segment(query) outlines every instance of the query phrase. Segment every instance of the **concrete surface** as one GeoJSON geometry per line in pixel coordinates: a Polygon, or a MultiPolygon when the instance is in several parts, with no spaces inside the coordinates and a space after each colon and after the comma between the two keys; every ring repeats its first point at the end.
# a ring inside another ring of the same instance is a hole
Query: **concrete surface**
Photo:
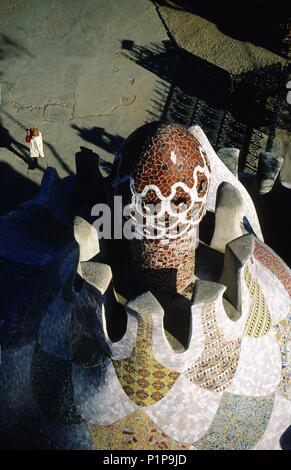
{"type": "MultiPolygon", "coordinates": [[[[164,2],[157,2],[160,14],[167,27],[169,32],[175,39],[178,45],[193,54],[233,74],[240,74],[258,68],[277,63],[287,64],[287,60],[271,51],[247,41],[234,38],[224,33],[217,24],[190,11],[179,10],[179,2],[164,2]]],[[[244,30],[248,31],[248,25],[246,22],[244,30]]],[[[240,22],[240,18],[237,14],[237,21],[240,22]]],[[[195,9],[195,2],[193,2],[193,9],[195,9]]],[[[188,2],[190,10],[191,2],[188,2]]],[[[223,15],[223,9],[221,13],[223,15]]]]}
{"type": "MultiPolygon", "coordinates": [[[[179,47],[204,60],[234,75],[240,74],[277,64],[287,65],[289,60],[273,51],[281,49],[277,43],[278,39],[274,35],[274,31],[269,27],[272,19],[268,11],[268,6],[261,9],[262,15],[260,16],[258,8],[253,10],[243,3],[233,6],[221,1],[220,8],[207,7],[207,1],[203,6],[203,2],[187,0],[155,0],[162,20],[170,35],[179,47]],[[232,23],[229,18],[233,18],[232,23]]],[[[272,147],[270,150],[285,161],[281,174],[282,181],[289,187],[291,186],[291,173],[290,169],[291,153],[291,135],[290,106],[287,101],[283,107],[275,134],[272,147]]],[[[262,138],[260,147],[262,151],[266,148],[268,136],[261,128],[262,138]]],[[[277,9],[272,6],[275,19],[283,5],[278,4],[277,9]]],[[[282,21],[287,20],[287,15],[282,14],[282,21]]]]}
{"type": "MultiPolygon", "coordinates": [[[[235,73],[284,60],[273,52],[245,41],[240,41],[223,33],[219,25],[192,13],[154,4],[149,0],[74,0],[0,0],[0,176],[0,214],[4,214],[36,194],[43,174],[43,169],[28,170],[27,159],[28,151],[25,141],[25,127],[39,126],[44,136],[44,149],[48,164],[56,168],[61,177],[75,172],[75,155],[82,145],[107,161],[111,161],[123,139],[136,128],[151,118],[150,112],[154,110],[157,97],[157,84],[162,84],[156,75],[145,67],[126,56],[126,42],[142,50],[151,49],[153,44],[162,47],[162,42],[169,39],[168,32],[172,34],[179,45],[195,55],[235,73]]],[[[290,131],[280,125],[275,137],[273,153],[290,161],[290,131]]],[[[285,179],[289,174],[286,165],[283,170],[285,179]]]]}
{"type": "MultiPolygon", "coordinates": [[[[25,144],[25,127],[39,126],[43,134],[45,154],[49,165],[55,167],[62,176],[75,171],[74,155],[83,146],[91,149],[104,159],[110,160],[123,138],[147,120],[147,112],[151,107],[155,75],[129,60],[122,53],[121,42],[127,39],[146,46],[153,41],[160,42],[167,39],[167,34],[154,5],[147,0],[89,0],[83,1],[75,0],[0,0],[0,73],[1,95],[0,120],[0,143],[5,128],[9,130],[13,148],[21,154],[26,152],[20,144],[25,144]]],[[[16,189],[22,187],[23,200],[36,192],[43,174],[41,170],[27,170],[27,164],[2,142],[0,146],[0,170],[4,189],[0,193],[1,199],[10,198],[2,212],[12,207],[16,189]]],[[[15,204],[23,201],[19,196],[15,204]]]]}

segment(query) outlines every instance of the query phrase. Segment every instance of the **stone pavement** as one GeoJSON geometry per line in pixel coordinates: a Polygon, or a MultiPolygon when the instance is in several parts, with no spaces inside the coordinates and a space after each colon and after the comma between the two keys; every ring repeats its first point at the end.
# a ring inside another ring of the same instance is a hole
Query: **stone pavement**
{"type": "Polygon", "coordinates": [[[248,167],[255,171],[259,152],[267,150],[286,160],[283,170],[283,180],[290,181],[290,171],[291,152],[290,139],[291,133],[289,105],[284,101],[287,94],[284,87],[288,80],[282,69],[286,70],[290,53],[290,39],[287,43],[287,22],[288,15],[281,1],[244,2],[237,6],[223,0],[215,4],[201,0],[155,0],[160,15],[169,35],[178,47],[192,58],[191,78],[193,94],[189,93],[187,106],[190,110],[192,101],[192,119],[202,126],[208,137],[217,150],[222,147],[236,147],[243,151],[242,161],[248,162],[248,167]],[[223,97],[218,107],[215,103],[216,97],[222,92],[226,78],[225,73],[232,77],[231,88],[234,97],[223,97]],[[277,106],[281,108],[280,117],[276,132],[271,129],[276,118],[277,106]],[[260,89],[256,99],[252,99],[252,85],[260,89]],[[281,93],[282,88],[283,107],[277,104],[277,98],[281,93]],[[242,83],[250,89],[243,88],[240,99],[238,91],[242,83]],[[243,150],[249,138],[247,134],[251,135],[248,151],[243,150]],[[214,114],[211,125],[207,127],[207,120],[214,114]],[[216,111],[220,108],[226,107],[223,114],[216,111]],[[204,103],[196,102],[201,97],[201,89],[204,103]],[[210,99],[211,89],[216,91],[210,99]],[[205,92],[201,87],[200,83],[205,84],[205,92]],[[248,131],[244,134],[244,126],[248,127],[248,131]],[[199,107],[202,103],[202,113],[199,107]]]}
{"type": "Polygon", "coordinates": [[[0,73],[1,95],[0,120],[0,169],[1,173],[0,210],[2,214],[35,194],[44,172],[27,170],[27,164],[19,157],[26,152],[21,144],[25,144],[25,127],[39,126],[43,134],[45,154],[49,165],[55,167],[62,177],[75,171],[74,155],[83,146],[91,149],[103,159],[110,160],[124,137],[148,119],[148,111],[152,106],[152,92],[156,78],[151,72],[146,70],[124,56],[121,46],[128,41],[146,46],[153,42],[159,43],[169,38],[152,2],[145,0],[87,0],[83,2],[76,0],[0,0],[0,73]],[[6,140],[12,141],[12,149],[7,149],[6,140]]]}
{"type": "MultiPolygon", "coordinates": [[[[267,39],[259,41],[254,32],[249,30],[253,27],[256,31],[265,32],[259,36],[267,35],[267,8],[263,9],[264,15],[258,16],[261,10],[256,11],[255,6],[239,5],[232,6],[226,2],[220,2],[216,6],[202,1],[157,0],[159,12],[170,34],[175,40],[178,45],[198,57],[234,75],[244,73],[254,69],[278,63],[286,64],[287,60],[269,49],[270,43],[273,47],[272,40],[266,45],[267,39]],[[254,26],[254,21],[258,21],[254,26]]],[[[277,42],[273,37],[273,43],[277,42]]]]}
{"type": "MultiPolygon", "coordinates": [[[[208,108],[216,99],[216,87],[208,86],[207,64],[205,68],[206,77],[192,77],[188,67],[189,56],[199,71],[200,60],[222,72],[240,73],[258,67],[286,61],[262,44],[256,44],[235,35],[226,28],[215,18],[192,10],[178,11],[174,5],[191,5],[190,1],[158,0],[154,2],[147,0],[51,0],[1,0],[0,7],[0,176],[0,215],[5,213],[36,194],[43,174],[43,169],[29,170],[26,161],[25,128],[36,126],[43,132],[45,153],[49,166],[54,166],[62,177],[75,172],[75,155],[82,146],[90,149],[106,161],[111,161],[124,138],[133,130],[147,121],[164,117],[167,106],[173,107],[172,119],[177,120],[181,109],[185,122],[192,111],[189,101],[194,103],[201,90],[207,95],[201,111],[206,120],[212,115],[208,108]],[[178,58],[171,54],[170,37],[184,52],[178,58]]],[[[276,134],[273,150],[283,157],[290,156],[289,131],[281,125],[276,134]]],[[[215,124],[220,128],[220,121],[215,117],[207,132],[215,134],[215,124]]],[[[230,144],[220,142],[220,147],[230,144]]]]}

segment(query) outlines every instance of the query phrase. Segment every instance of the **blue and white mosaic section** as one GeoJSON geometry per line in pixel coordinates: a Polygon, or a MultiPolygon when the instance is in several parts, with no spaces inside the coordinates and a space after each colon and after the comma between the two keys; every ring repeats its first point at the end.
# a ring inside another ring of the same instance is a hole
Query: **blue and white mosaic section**
{"type": "MultiPolygon", "coordinates": [[[[73,214],[66,218],[65,204],[58,209],[58,200],[61,182],[54,172],[48,171],[40,196],[6,217],[0,217],[0,252],[3,256],[0,268],[0,303],[3,311],[0,320],[1,345],[0,386],[0,446],[14,440],[11,445],[36,449],[93,450],[100,444],[93,441],[95,434],[110,436],[106,445],[113,447],[117,429],[121,436],[120,444],[133,449],[140,445],[150,449],[166,449],[175,447],[211,450],[254,449],[258,450],[288,448],[291,429],[291,345],[290,300],[287,290],[290,285],[289,272],[273,254],[263,265],[269,251],[260,251],[257,259],[254,251],[240,271],[240,279],[235,278],[233,288],[241,288],[241,315],[236,321],[229,319],[234,308],[223,297],[226,287],[218,283],[219,273],[214,281],[198,280],[194,292],[193,305],[187,303],[187,312],[191,317],[189,347],[185,350],[171,329],[171,335],[164,328],[180,299],[169,298],[165,303],[174,301],[168,310],[150,291],[134,297],[124,307],[127,314],[127,327],[123,338],[113,344],[108,335],[105,318],[105,309],[110,307],[109,291],[115,286],[114,269],[93,259],[78,265],[81,245],[84,251],[80,258],[87,259],[86,250],[92,226],[85,220],[86,235],[82,242],[82,216],[78,232],[80,246],[73,240],[73,214]],[[52,214],[63,216],[68,225],[57,220],[52,214]],[[46,196],[45,187],[52,193],[46,196]]],[[[209,156],[213,175],[209,194],[208,209],[214,212],[217,188],[224,180],[235,186],[243,197],[245,214],[258,238],[262,236],[254,206],[246,190],[218,158],[201,128],[195,125],[191,130],[209,156]]],[[[106,311],[107,318],[118,323],[118,313],[106,311]]],[[[183,326],[177,307],[177,324],[183,326]]]]}
{"type": "Polygon", "coordinates": [[[0,342],[3,349],[10,348],[18,348],[35,340],[37,337],[42,314],[46,311],[52,299],[56,292],[57,283],[58,263],[51,263],[45,266],[32,266],[8,260],[2,260],[0,266],[0,298],[1,312],[0,335],[0,342]]]}
{"type": "Polygon", "coordinates": [[[35,406],[32,393],[31,376],[31,368],[33,352],[36,344],[33,342],[22,347],[15,349],[2,351],[1,355],[0,378],[0,429],[10,428],[23,419],[34,410],[35,406]]]}
{"type": "Polygon", "coordinates": [[[61,291],[53,301],[48,308],[41,321],[39,332],[39,343],[44,351],[55,356],[65,360],[69,360],[68,330],[70,323],[72,311],[72,304],[65,301],[61,291]]]}
{"type": "Polygon", "coordinates": [[[94,368],[83,368],[73,364],[72,373],[72,377],[74,388],[75,403],[82,417],[87,421],[93,424],[112,424],[136,410],[138,407],[131,402],[123,390],[118,380],[114,369],[112,365],[111,361],[107,361],[94,368]]]}
{"type": "Polygon", "coordinates": [[[138,323],[136,317],[134,317],[132,313],[127,312],[127,327],[126,332],[124,336],[120,341],[116,342],[111,342],[105,329],[106,328],[105,321],[104,308],[103,311],[103,327],[105,331],[106,341],[110,348],[111,354],[112,359],[119,360],[128,358],[131,354],[135,345],[137,335],[138,323]]]}
{"type": "Polygon", "coordinates": [[[84,423],[67,425],[55,425],[46,420],[46,426],[49,432],[54,449],[59,450],[96,450],[92,440],[92,436],[84,423]]]}
{"type": "Polygon", "coordinates": [[[78,266],[79,252],[78,245],[76,244],[72,249],[63,259],[60,265],[59,270],[59,279],[62,284],[64,284],[67,280],[69,275],[74,274],[76,270],[77,264],[78,266]]]}
{"type": "Polygon", "coordinates": [[[29,413],[14,425],[10,428],[0,429],[0,450],[20,450],[34,449],[39,450],[52,449],[52,443],[47,429],[36,402],[29,413]]]}
{"type": "Polygon", "coordinates": [[[46,353],[38,344],[34,351],[31,369],[31,375],[33,395],[44,418],[50,420],[56,424],[79,424],[82,420],[75,405],[73,385],[71,375],[71,364],[53,355],[46,353]]]}

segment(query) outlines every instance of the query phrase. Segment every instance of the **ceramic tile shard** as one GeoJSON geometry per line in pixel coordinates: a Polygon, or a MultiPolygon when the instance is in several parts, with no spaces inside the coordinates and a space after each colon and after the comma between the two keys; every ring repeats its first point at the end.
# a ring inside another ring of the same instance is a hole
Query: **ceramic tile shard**
{"type": "Polygon", "coordinates": [[[47,420],[46,422],[46,426],[49,432],[50,437],[52,441],[54,449],[61,450],[95,450],[95,447],[93,443],[92,437],[85,423],[66,425],[57,425],[47,420]]]}
{"type": "Polygon", "coordinates": [[[195,447],[201,450],[238,450],[251,449],[259,440],[263,435],[268,425],[273,408],[274,396],[266,398],[248,398],[235,395],[229,393],[225,393],[209,430],[202,439],[193,443],[195,447]]]}
{"type": "Polygon", "coordinates": [[[199,306],[193,305],[191,308],[192,325],[191,329],[192,331],[188,349],[185,351],[176,353],[172,349],[166,336],[163,323],[163,317],[157,315],[153,315],[154,328],[153,331],[153,349],[155,357],[163,366],[175,371],[182,373],[185,369],[186,365],[189,361],[194,362],[202,354],[204,347],[203,325],[202,324],[199,306]]]}
{"type": "Polygon", "coordinates": [[[33,397],[31,378],[31,373],[30,375],[33,353],[35,346],[34,341],[16,349],[9,349],[2,351],[1,357],[0,376],[0,392],[1,396],[0,407],[0,430],[8,428],[13,426],[29,415],[34,408],[35,404],[33,397]]]}
{"type": "Polygon", "coordinates": [[[170,438],[158,428],[156,424],[142,411],[137,411],[109,426],[95,426],[88,424],[88,428],[93,438],[96,449],[109,450],[187,450],[190,446],[183,443],[176,442],[170,438]]]}
{"type": "Polygon", "coordinates": [[[279,441],[280,437],[285,430],[291,422],[291,409],[290,402],[284,398],[278,393],[276,393],[275,398],[273,410],[270,419],[269,423],[263,436],[262,437],[253,448],[255,450],[281,450],[279,441]]]}
{"type": "Polygon", "coordinates": [[[130,357],[126,359],[116,360],[112,361],[114,367],[119,381],[129,398],[135,403],[140,406],[149,406],[158,401],[166,395],[180,375],[176,372],[164,367],[155,359],[152,347],[153,325],[153,321],[150,314],[144,313],[138,316],[138,327],[136,343],[134,348],[130,357]]]}
{"type": "Polygon", "coordinates": [[[256,240],[255,244],[254,255],[257,260],[264,266],[268,269],[276,276],[286,289],[290,297],[291,295],[291,272],[287,265],[268,247],[258,240],[256,240]]]}
{"type": "Polygon", "coordinates": [[[74,386],[74,394],[76,406],[83,419],[97,425],[105,425],[110,424],[119,420],[136,410],[136,406],[128,399],[117,378],[112,363],[108,360],[96,367],[88,368],[83,368],[73,364],[72,373],[72,378],[74,386]]]}
{"type": "Polygon", "coordinates": [[[270,330],[272,323],[271,316],[267,305],[266,300],[258,280],[253,277],[250,272],[248,266],[245,266],[244,271],[244,277],[251,299],[250,309],[248,318],[245,327],[244,331],[244,335],[257,338],[266,335],[270,330]]]}
{"type": "Polygon", "coordinates": [[[205,339],[205,347],[203,353],[194,364],[188,366],[185,375],[190,381],[210,391],[219,392],[225,390],[230,383],[235,373],[239,358],[240,352],[240,339],[226,341],[221,331],[219,330],[216,319],[214,304],[209,303],[203,307],[201,314],[205,339]]]}
{"type": "Polygon", "coordinates": [[[281,380],[279,390],[283,397],[291,401],[291,315],[288,318],[278,323],[275,327],[275,332],[276,338],[279,344],[281,352],[281,380]]]}
{"type": "Polygon", "coordinates": [[[226,299],[222,298],[216,302],[215,311],[218,328],[222,331],[225,338],[227,340],[241,339],[242,338],[245,325],[249,313],[251,301],[246,284],[243,280],[243,270],[240,274],[241,280],[240,279],[242,300],[241,311],[241,316],[235,321],[230,319],[226,312],[227,310],[226,299]]]}
{"type": "Polygon", "coordinates": [[[268,306],[272,320],[272,324],[275,325],[282,320],[286,319],[291,312],[291,302],[290,297],[286,289],[276,276],[272,272],[257,261],[256,264],[256,268],[257,278],[259,279],[261,287],[264,293],[268,306]]]}
{"type": "Polygon", "coordinates": [[[191,443],[199,439],[206,433],[210,426],[221,401],[222,393],[214,393],[200,387],[192,383],[182,375],[181,375],[175,384],[166,396],[161,401],[150,407],[144,410],[158,426],[171,438],[180,442],[191,443]]]}
{"type": "Polygon", "coordinates": [[[72,308],[73,308],[71,303],[67,302],[63,299],[62,292],[59,292],[55,299],[50,304],[41,321],[38,336],[39,343],[44,351],[55,356],[67,361],[70,360],[68,348],[68,331],[71,318],[72,308]]]}
{"type": "Polygon", "coordinates": [[[125,198],[129,196],[131,212],[129,216],[134,222],[134,230],[142,237],[138,240],[134,239],[130,244],[134,262],[134,268],[137,276],[150,291],[169,293],[181,292],[194,281],[195,240],[197,231],[196,227],[204,215],[210,177],[210,166],[207,156],[189,130],[181,124],[173,123],[166,124],[158,123],[150,123],[138,129],[127,138],[120,151],[118,171],[113,183],[117,191],[121,191],[125,198]],[[144,220],[151,213],[151,222],[144,220]],[[156,212],[149,210],[155,206],[156,212]],[[160,242],[167,240],[167,245],[160,242]]]}
{"type": "Polygon", "coordinates": [[[110,348],[112,356],[111,357],[115,360],[125,359],[129,357],[132,353],[135,344],[137,332],[137,321],[135,317],[127,311],[127,328],[126,332],[124,336],[120,341],[116,342],[112,342],[108,336],[108,333],[106,336],[106,341],[110,348]]]}
{"type": "Polygon", "coordinates": [[[36,345],[33,355],[31,367],[31,377],[33,396],[37,403],[40,411],[45,418],[56,424],[65,425],[70,425],[82,423],[82,418],[79,413],[75,404],[74,395],[74,388],[71,375],[71,371],[72,367],[70,363],[53,355],[47,353],[38,345],[36,345]]]}
{"type": "Polygon", "coordinates": [[[238,365],[231,384],[227,391],[236,394],[246,396],[258,396],[262,397],[267,396],[275,392],[280,383],[281,369],[281,361],[280,350],[276,341],[273,329],[269,334],[260,338],[244,337],[241,344],[241,351],[238,365]]]}

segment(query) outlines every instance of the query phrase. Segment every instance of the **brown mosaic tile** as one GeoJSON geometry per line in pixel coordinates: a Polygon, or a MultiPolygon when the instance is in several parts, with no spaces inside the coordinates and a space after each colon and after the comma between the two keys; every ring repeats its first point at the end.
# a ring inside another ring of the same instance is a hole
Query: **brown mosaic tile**
{"type": "MultiPolygon", "coordinates": [[[[142,197],[142,206],[144,213],[148,204],[161,204],[161,199],[158,192],[147,187],[151,184],[158,188],[162,198],[168,198],[172,195],[171,203],[173,208],[183,206],[188,211],[182,226],[182,232],[178,233],[176,239],[170,237],[167,246],[156,239],[150,239],[153,233],[144,222],[142,228],[144,239],[131,241],[131,249],[135,263],[137,274],[153,292],[159,291],[166,292],[181,292],[192,283],[194,275],[194,246],[193,221],[198,220],[204,212],[205,201],[209,186],[209,179],[210,165],[206,154],[200,147],[198,140],[183,125],[173,123],[168,125],[150,125],[148,135],[145,126],[131,135],[127,140],[122,150],[122,161],[119,171],[122,176],[128,175],[134,183],[135,194],[145,193],[142,197]],[[194,192],[196,194],[195,203],[191,210],[194,192]]],[[[164,222],[165,230],[169,231],[170,216],[166,216],[164,222]]],[[[158,225],[157,217],[154,224],[158,225]]],[[[123,193],[128,195],[128,189],[123,193]]]]}

